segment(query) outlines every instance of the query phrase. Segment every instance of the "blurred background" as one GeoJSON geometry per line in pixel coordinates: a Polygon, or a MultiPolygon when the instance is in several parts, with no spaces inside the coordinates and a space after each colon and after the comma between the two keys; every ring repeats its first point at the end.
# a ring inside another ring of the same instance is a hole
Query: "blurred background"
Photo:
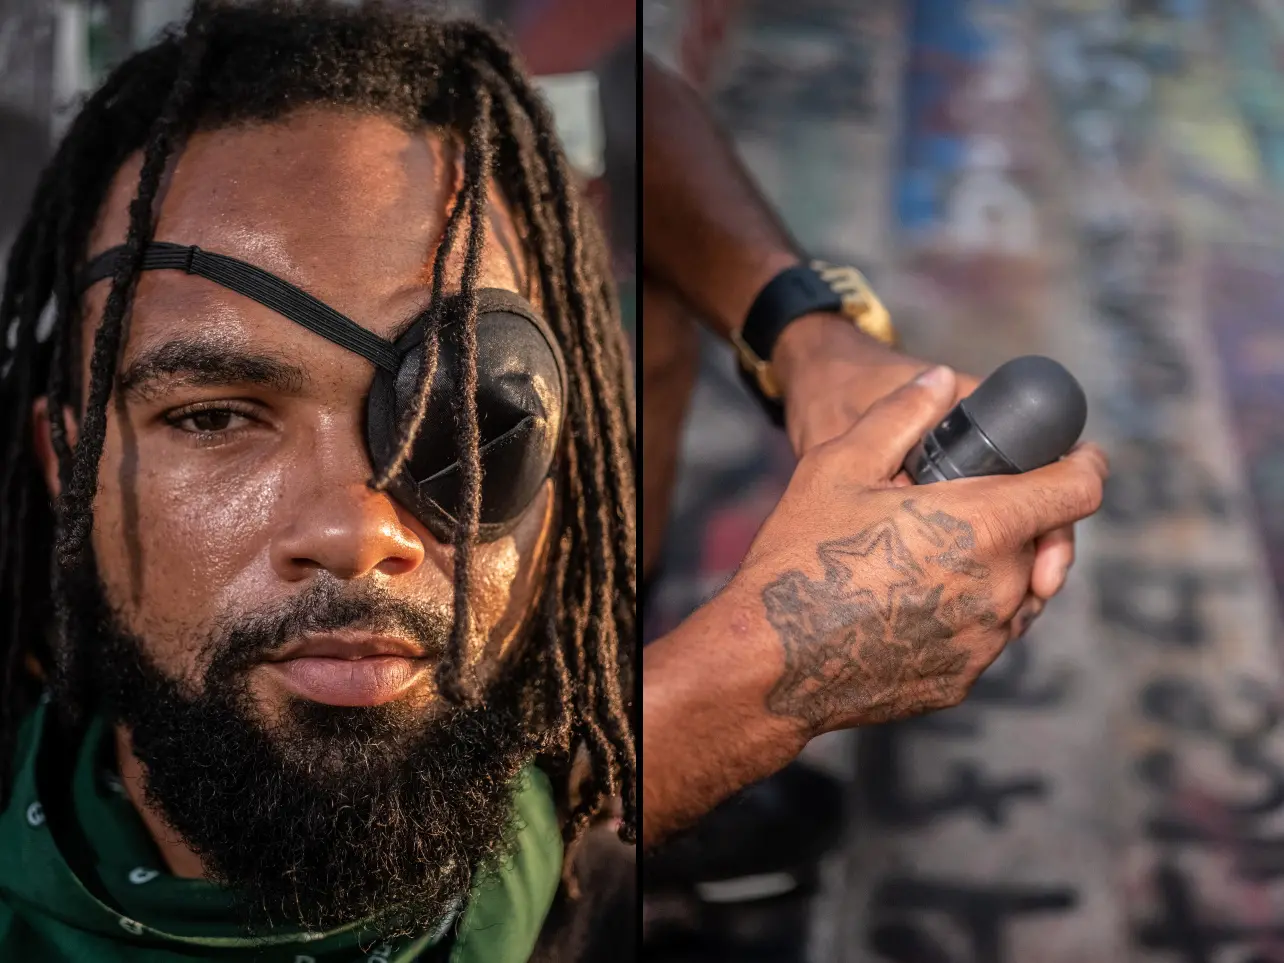
{"type": "MultiPolygon", "coordinates": [[[[626,327],[634,332],[634,273],[636,222],[637,13],[635,0],[399,0],[429,11],[486,19],[506,28],[550,99],[569,158],[585,178],[591,196],[610,232],[626,327]]],[[[25,214],[39,172],[84,98],[125,55],[151,42],[165,26],[185,19],[190,0],[0,0],[0,267],[25,214]]]]}
{"type": "MultiPolygon", "coordinates": [[[[644,916],[649,958],[899,963],[1267,963],[1284,960],[1284,769],[1279,602],[1284,571],[1284,3],[1268,0],[642,0],[643,46],[706,93],[752,171],[811,255],[865,267],[912,353],[982,376],[1010,357],[1037,352],[1062,360],[1085,384],[1091,413],[1087,434],[1110,450],[1115,471],[1102,512],[1078,533],[1078,561],[1068,585],[1022,642],[1012,645],[960,708],[911,723],[825,737],[808,748],[807,764],[838,779],[844,813],[839,841],[819,864],[738,879],[648,886],[644,916]]],[[[706,338],[663,565],[646,614],[648,637],[667,632],[728,578],[789,479],[792,455],[741,387],[730,351],[706,338]]],[[[734,841],[743,851],[772,846],[773,833],[734,841]]]]}

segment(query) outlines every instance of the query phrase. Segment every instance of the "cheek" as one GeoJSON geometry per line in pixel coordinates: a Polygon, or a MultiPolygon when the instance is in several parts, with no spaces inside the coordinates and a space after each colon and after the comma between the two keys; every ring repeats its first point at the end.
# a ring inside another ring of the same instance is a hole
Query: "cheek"
{"type": "Polygon", "coordinates": [[[200,459],[181,457],[170,447],[128,425],[121,432],[114,417],[110,422],[100,470],[100,489],[95,504],[94,548],[109,599],[127,616],[131,628],[185,630],[207,624],[211,609],[237,578],[261,563],[266,568],[271,517],[281,482],[281,466],[266,466],[224,477],[199,469],[200,459]]]}
{"type": "Polygon", "coordinates": [[[474,610],[481,619],[488,633],[494,630],[504,618],[513,602],[520,593],[520,584],[524,566],[516,539],[510,536],[486,545],[477,554],[476,564],[472,586],[472,600],[474,610]]]}
{"type": "Polygon", "coordinates": [[[480,546],[475,569],[473,599],[474,613],[484,629],[488,642],[482,657],[483,663],[491,664],[501,660],[512,650],[521,630],[531,617],[545,580],[553,511],[552,483],[548,481],[519,524],[510,535],[496,542],[480,546]]]}

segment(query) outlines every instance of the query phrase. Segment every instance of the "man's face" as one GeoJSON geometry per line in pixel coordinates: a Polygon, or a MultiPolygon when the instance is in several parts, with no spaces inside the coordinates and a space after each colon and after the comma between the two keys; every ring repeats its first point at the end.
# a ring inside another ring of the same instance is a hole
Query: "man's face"
{"type": "MultiPolygon", "coordinates": [[[[448,627],[451,615],[453,554],[391,497],[366,488],[372,472],[364,441],[363,420],[373,365],[277,313],[206,280],[169,270],[141,274],[120,369],[119,399],[111,407],[95,511],[94,550],[109,602],[132,632],[143,638],[156,665],[197,692],[200,687],[200,643],[215,625],[278,607],[317,585],[337,585],[416,607],[448,627]]],[[[436,136],[403,132],[387,120],[313,111],[276,125],[199,134],[187,145],[160,199],[156,237],[247,260],[295,284],[386,339],[393,340],[430,300],[431,265],[456,184],[456,161],[436,136]]],[[[551,499],[548,485],[511,536],[478,547],[473,613],[490,644],[476,655],[484,676],[511,646],[535,596],[550,521],[551,499]]],[[[391,700],[431,713],[436,702],[431,673],[392,665],[368,687],[316,684],[317,699],[362,704],[391,700]]],[[[517,240],[502,205],[494,204],[479,285],[526,292],[517,240]]],[[[124,240],[139,167],[133,162],[118,175],[90,245],[90,257],[124,240]]],[[[264,662],[249,671],[251,689],[263,720],[274,719],[311,676],[264,662]]],[[[87,296],[90,319],[100,319],[110,285],[101,281],[87,296]]],[[[459,257],[447,287],[458,287],[459,257]]]]}
{"type": "MultiPolygon", "coordinates": [[[[302,893],[301,918],[323,926],[391,900],[422,901],[421,923],[466,888],[471,868],[498,847],[508,803],[508,781],[530,754],[519,738],[522,694],[507,677],[542,584],[554,507],[549,482],[508,537],[476,547],[471,601],[477,638],[468,659],[493,696],[481,710],[451,711],[435,689],[433,672],[452,624],[453,553],[389,495],[373,492],[362,423],[373,365],[280,315],[209,281],[175,271],[141,273],[111,403],[94,510],[93,550],[106,618],[93,661],[109,705],[148,771],[148,799],[220,876],[265,896],[278,909],[302,893]],[[237,813],[212,812],[189,801],[233,783],[246,787],[237,813]],[[434,862],[466,865],[449,886],[415,869],[434,862]],[[429,826],[457,843],[435,854],[422,846],[429,826]],[[313,849],[292,839],[299,825],[313,826],[313,849]],[[462,744],[457,764],[441,765],[443,746],[462,744]]],[[[310,109],[281,123],[198,134],[184,147],[158,197],[155,238],[229,255],[276,273],[387,340],[394,340],[431,299],[431,266],[458,181],[456,154],[432,133],[407,133],[385,119],[310,109]]],[[[498,197],[492,203],[478,287],[508,288],[531,298],[520,241],[498,197]]],[[[120,170],[91,239],[89,257],[124,242],[140,160],[120,170]]],[[[101,281],[87,294],[83,378],[110,285],[101,281]]],[[[464,246],[460,237],[446,287],[457,290],[464,246]]]]}

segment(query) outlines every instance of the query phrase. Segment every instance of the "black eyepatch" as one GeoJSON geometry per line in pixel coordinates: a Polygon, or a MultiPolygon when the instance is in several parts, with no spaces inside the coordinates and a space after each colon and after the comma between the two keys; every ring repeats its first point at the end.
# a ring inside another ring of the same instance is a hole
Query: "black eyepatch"
{"type": "MultiPolygon", "coordinates": [[[[491,542],[510,531],[555,468],[564,416],[567,379],[563,356],[553,335],[531,305],[515,293],[495,288],[478,291],[477,342],[477,412],[482,470],[480,540],[491,542]]],[[[381,472],[395,453],[399,427],[418,390],[428,312],[422,313],[395,343],[379,337],[294,285],[249,263],[194,247],[155,241],[145,249],[142,270],[181,270],[207,279],[247,297],[372,362],[376,370],[366,405],[366,440],[373,465],[381,472]]],[[[450,403],[460,389],[461,359],[457,341],[445,325],[439,332],[439,357],[426,414],[404,468],[390,481],[389,490],[442,542],[452,541],[462,490],[461,440],[450,403]]],[[[117,246],[94,258],[81,274],[78,291],[113,276],[126,249],[117,246]]]]}

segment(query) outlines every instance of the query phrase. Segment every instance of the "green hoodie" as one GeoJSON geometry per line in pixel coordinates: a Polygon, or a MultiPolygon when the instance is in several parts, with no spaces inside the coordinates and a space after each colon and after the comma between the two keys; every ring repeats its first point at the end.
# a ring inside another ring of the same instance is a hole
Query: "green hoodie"
{"type": "Polygon", "coordinates": [[[100,719],[91,721],[79,746],[68,752],[55,743],[43,704],[24,721],[18,741],[16,780],[8,808],[0,813],[0,963],[125,963],[170,963],[193,959],[248,960],[275,963],[405,963],[429,958],[458,963],[527,963],[555,895],[561,875],[563,849],[548,777],[533,766],[524,771],[514,803],[518,829],[515,855],[476,887],[467,907],[431,933],[386,942],[361,921],[324,933],[279,931],[268,937],[248,938],[240,931],[232,895],[211,881],[176,878],[164,870],[157,849],[111,767],[110,728],[100,719]]]}

